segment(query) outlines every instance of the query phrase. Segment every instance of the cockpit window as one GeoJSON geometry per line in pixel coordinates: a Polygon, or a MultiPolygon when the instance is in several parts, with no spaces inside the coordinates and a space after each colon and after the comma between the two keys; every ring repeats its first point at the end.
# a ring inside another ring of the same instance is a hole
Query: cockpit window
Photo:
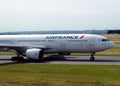
{"type": "Polygon", "coordinates": [[[111,41],[108,39],[102,39],[103,42],[107,41],[111,41]]]}

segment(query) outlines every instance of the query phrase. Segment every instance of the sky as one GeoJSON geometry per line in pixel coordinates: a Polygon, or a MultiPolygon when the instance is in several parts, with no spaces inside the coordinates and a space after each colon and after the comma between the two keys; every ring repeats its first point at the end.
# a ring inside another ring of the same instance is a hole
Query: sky
{"type": "Polygon", "coordinates": [[[0,32],[15,31],[34,31],[38,30],[39,31],[58,30],[89,30],[93,29],[97,30],[98,29],[120,29],[120,0],[0,0],[0,32]]]}

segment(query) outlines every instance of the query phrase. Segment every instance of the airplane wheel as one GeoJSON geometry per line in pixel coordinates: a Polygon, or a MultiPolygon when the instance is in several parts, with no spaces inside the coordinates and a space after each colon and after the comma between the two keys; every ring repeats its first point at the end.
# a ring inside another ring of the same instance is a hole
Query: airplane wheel
{"type": "Polygon", "coordinates": [[[90,61],[94,61],[96,59],[94,57],[90,57],[90,61]]]}
{"type": "Polygon", "coordinates": [[[22,57],[18,57],[18,61],[21,62],[25,61],[24,60],[24,58],[22,57]]]}
{"type": "Polygon", "coordinates": [[[12,57],[11,60],[14,61],[18,61],[18,57],[12,57]]]}
{"type": "Polygon", "coordinates": [[[15,61],[21,61],[19,62],[24,61],[24,58],[22,57],[12,57],[12,59],[10,60],[15,61]]]}

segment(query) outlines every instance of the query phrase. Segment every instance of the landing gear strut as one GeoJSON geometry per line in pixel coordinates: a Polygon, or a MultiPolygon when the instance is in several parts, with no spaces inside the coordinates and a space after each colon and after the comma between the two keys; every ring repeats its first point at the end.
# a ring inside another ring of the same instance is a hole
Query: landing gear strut
{"type": "Polygon", "coordinates": [[[95,59],[94,54],[95,56],[95,53],[91,53],[90,61],[94,61],[95,59]]]}
{"type": "Polygon", "coordinates": [[[16,57],[12,57],[11,60],[14,61],[18,61],[19,62],[24,61],[24,59],[17,51],[17,56],[16,57]]]}

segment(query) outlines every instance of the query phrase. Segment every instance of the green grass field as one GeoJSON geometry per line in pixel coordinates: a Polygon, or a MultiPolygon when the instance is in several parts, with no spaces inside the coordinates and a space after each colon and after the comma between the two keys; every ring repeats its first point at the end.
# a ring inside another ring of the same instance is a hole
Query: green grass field
{"type": "Polygon", "coordinates": [[[6,65],[0,66],[0,86],[120,86],[120,66],[107,66],[83,65],[66,65],[52,64],[54,65],[46,64],[16,64],[12,65],[6,65]]]}

